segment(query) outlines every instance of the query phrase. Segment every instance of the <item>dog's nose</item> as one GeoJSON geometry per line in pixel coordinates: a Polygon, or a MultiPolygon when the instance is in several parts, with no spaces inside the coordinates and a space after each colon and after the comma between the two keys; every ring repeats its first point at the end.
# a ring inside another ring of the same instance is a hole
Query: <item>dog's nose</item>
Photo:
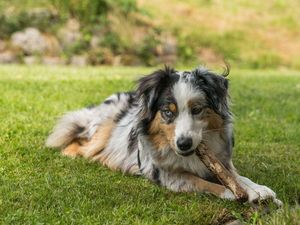
{"type": "Polygon", "coordinates": [[[180,137],[177,141],[176,143],[179,149],[183,151],[189,150],[192,146],[193,142],[192,144],[192,138],[188,137],[180,137]]]}

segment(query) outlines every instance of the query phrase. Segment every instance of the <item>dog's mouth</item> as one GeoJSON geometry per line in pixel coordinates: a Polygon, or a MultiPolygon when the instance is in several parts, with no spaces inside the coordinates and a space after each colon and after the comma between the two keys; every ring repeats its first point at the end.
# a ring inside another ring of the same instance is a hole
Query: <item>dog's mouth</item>
{"type": "Polygon", "coordinates": [[[177,152],[175,153],[181,156],[185,156],[184,157],[192,155],[195,151],[193,148],[192,150],[186,151],[182,152],[184,151],[180,151],[176,150],[175,152],[177,152]]]}

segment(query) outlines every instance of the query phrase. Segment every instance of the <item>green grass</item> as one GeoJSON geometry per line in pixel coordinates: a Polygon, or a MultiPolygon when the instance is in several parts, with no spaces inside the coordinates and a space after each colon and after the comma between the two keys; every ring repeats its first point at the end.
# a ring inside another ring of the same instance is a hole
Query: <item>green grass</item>
{"type": "Polygon", "coordinates": [[[44,142],[58,116],[65,112],[92,104],[101,102],[105,97],[114,92],[134,88],[133,80],[139,75],[148,73],[152,68],[65,68],[10,66],[0,66],[0,122],[0,224],[203,224],[216,223],[231,217],[241,218],[251,224],[299,224],[300,218],[299,200],[300,196],[300,143],[299,139],[300,129],[300,116],[299,112],[300,98],[300,73],[296,71],[233,71],[230,77],[233,108],[236,119],[235,129],[236,143],[234,161],[241,174],[245,175],[257,182],[271,187],[285,203],[284,208],[265,215],[260,211],[251,210],[249,206],[222,200],[209,195],[192,193],[174,193],[151,183],[144,178],[124,175],[110,170],[96,163],[92,163],[80,158],[74,160],[62,156],[56,151],[44,147],[44,142]]]}

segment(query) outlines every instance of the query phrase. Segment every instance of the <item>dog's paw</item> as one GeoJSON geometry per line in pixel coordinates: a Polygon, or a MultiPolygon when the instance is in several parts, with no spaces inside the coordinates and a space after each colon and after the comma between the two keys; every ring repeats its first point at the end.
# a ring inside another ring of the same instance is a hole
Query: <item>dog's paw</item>
{"type": "Polygon", "coordinates": [[[226,188],[224,192],[222,193],[220,197],[223,199],[231,200],[235,200],[236,198],[231,190],[230,190],[226,188]]]}
{"type": "Polygon", "coordinates": [[[278,199],[276,197],[276,193],[268,187],[266,186],[257,184],[247,178],[242,176],[238,176],[237,181],[238,179],[239,184],[245,189],[248,195],[248,202],[255,205],[256,204],[257,204],[260,202],[273,202],[279,207],[280,207],[282,206],[282,202],[278,199]]]}
{"type": "Polygon", "coordinates": [[[249,202],[257,202],[263,200],[269,199],[273,199],[276,198],[276,193],[266,186],[262,185],[252,185],[251,187],[247,188],[248,198],[249,202]]]}
{"type": "Polygon", "coordinates": [[[248,200],[251,203],[257,204],[257,203],[265,201],[269,201],[274,202],[278,207],[282,206],[282,202],[278,199],[276,197],[276,193],[268,187],[267,186],[255,184],[250,187],[247,188],[248,200]]]}
{"type": "Polygon", "coordinates": [[[278,207],[282,207],[283,206],[283,202],[280,200],[276,198],[274,200],[273,198],[273,203],[278,207]]]}

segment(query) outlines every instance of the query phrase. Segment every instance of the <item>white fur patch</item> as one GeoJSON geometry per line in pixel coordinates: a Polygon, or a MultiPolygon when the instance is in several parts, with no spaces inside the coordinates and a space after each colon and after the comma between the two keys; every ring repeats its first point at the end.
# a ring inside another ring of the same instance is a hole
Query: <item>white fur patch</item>
{"type": "MultiPolygon", "coordinates": [[[[181,79],[173,86],[173,94],[176,100],[177,106],[178,115],[174,122],[175,124],[175,147],[176,145],[176,141],[181,137],[188,137],[192,138],[193,142],[191,149],[195,149],[198,146],[202,139],[202,130],[207,124],[202,121],[194,119],[192,114],[190,113],[190,109],[188,105],[189,101],[196,98],[205,101],[205,96],[201,91],[197,90],[189,83],[182,79],[181,79]]],[[[181,149],[176,149],[179,151],[181,149]]]]}
{"type": "Polygon", "coordinates": [[[186,82],[182,79],[181,79],[174,85],[173,89],[173,93],[175,98],[177,102],[177,106],[180,111],[184,111],[186,110],[188,106],[187,104],[190,99],[196,98],[200,98],[202,97],[204,101],[205,99],[205,95],[198,90],[195,90],[191,84],[186,82]]]}

